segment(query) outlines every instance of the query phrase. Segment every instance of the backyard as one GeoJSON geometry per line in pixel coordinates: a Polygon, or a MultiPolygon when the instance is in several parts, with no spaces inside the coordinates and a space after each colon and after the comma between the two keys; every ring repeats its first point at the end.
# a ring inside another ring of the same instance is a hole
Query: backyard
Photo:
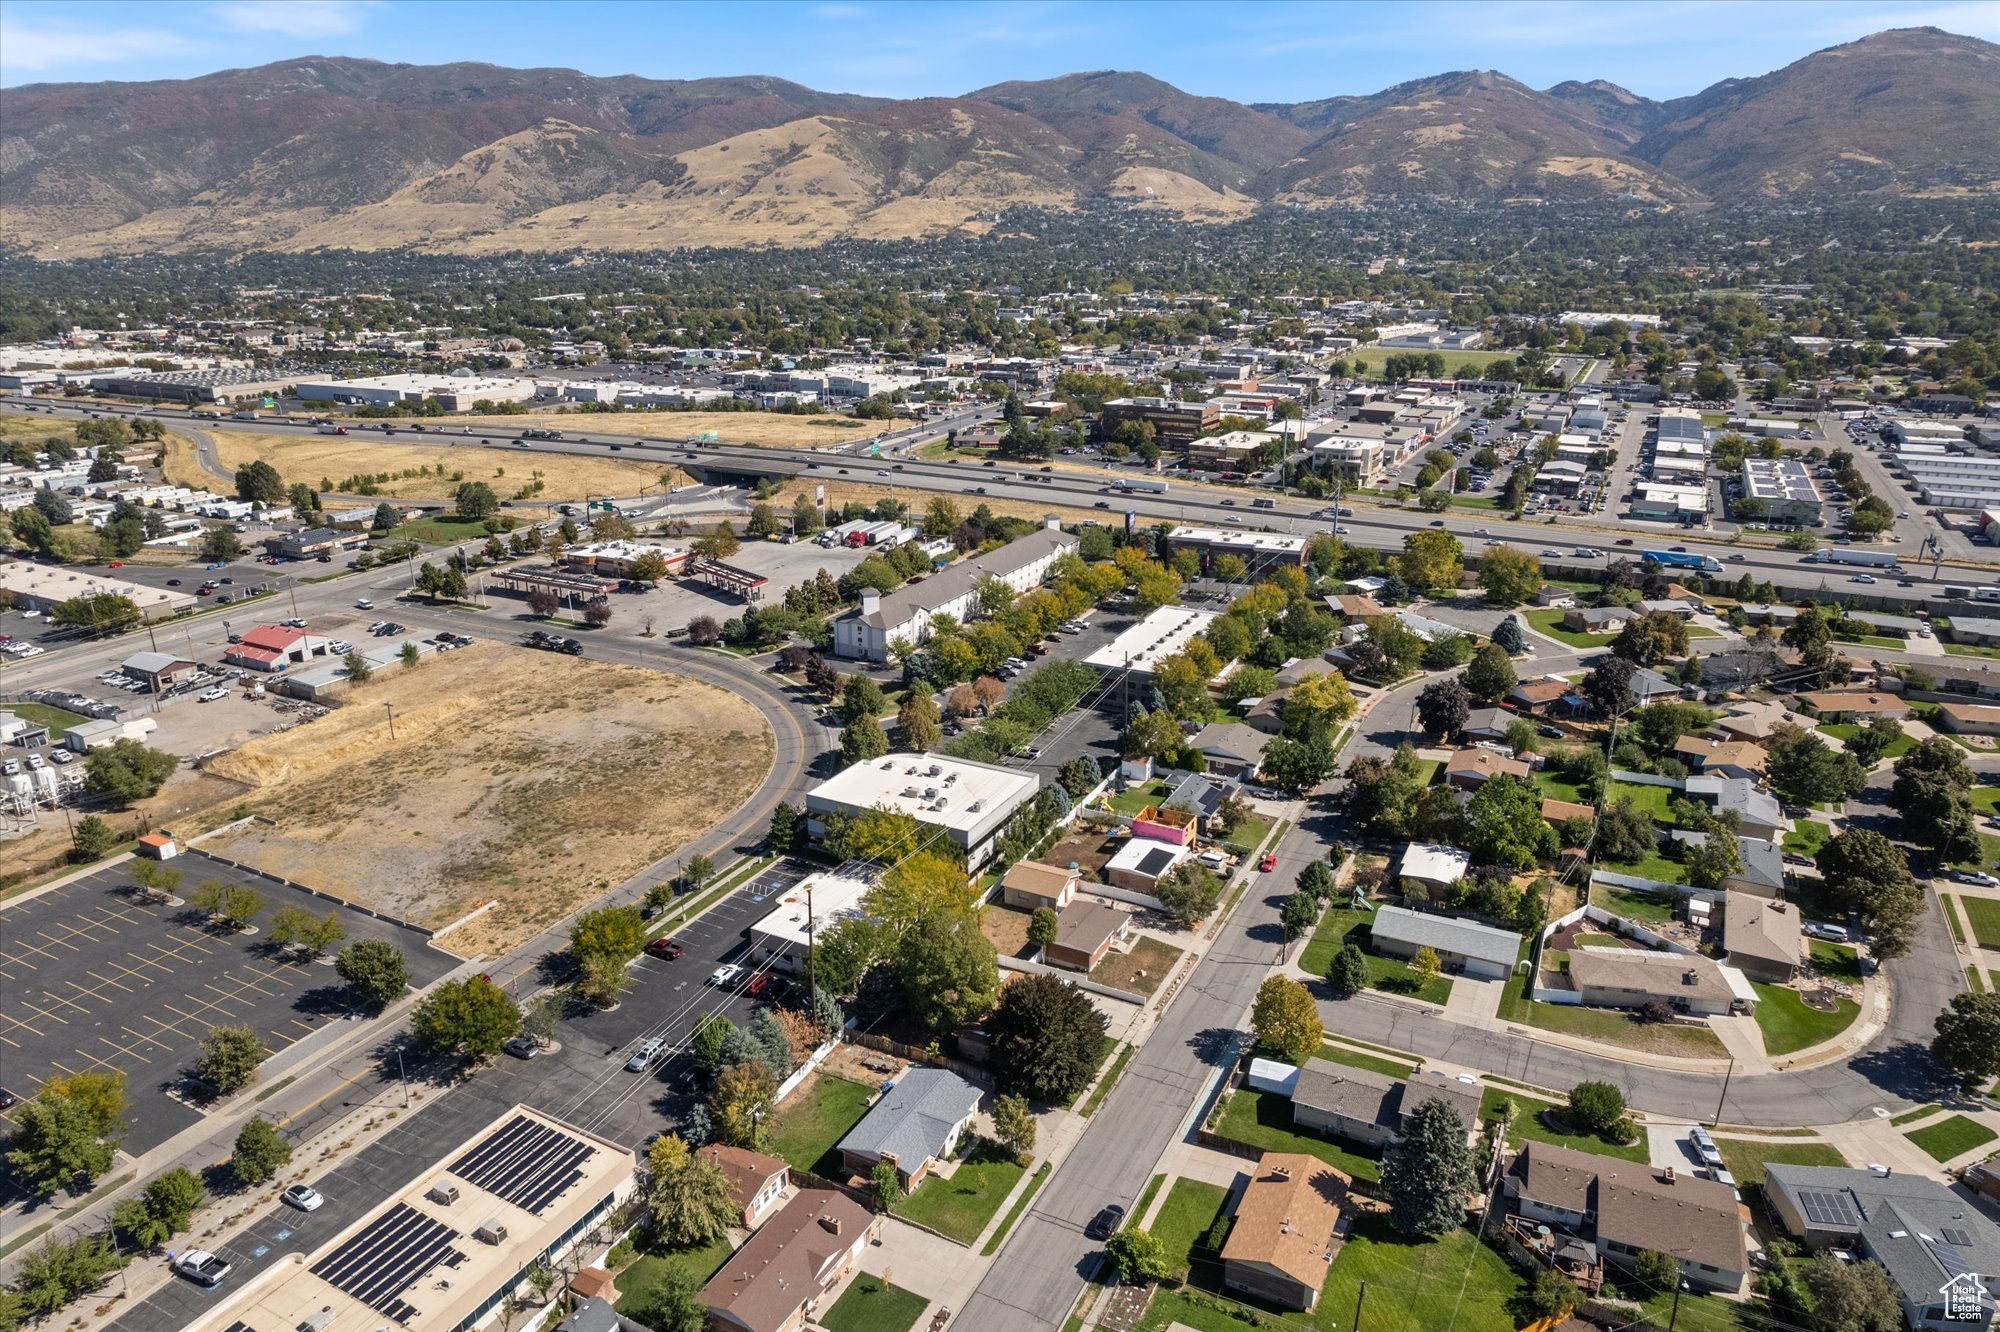
{"type": "Polygon", "coordinates": [[[914,1192],[896,1204],[895,1213],[939,1232],[968,1247],[982,1234],[992,1217],[1023,1175],[1025,1169],[1004,1149],[982,1139],[958,1165],[949,1179],[934,1175],[925,1179],[914,1192]]]}
{"type": "Polygon", "coordinates": [[[879,1276],[864,1272],[857,1275],[833,1306],[815,1320],[829,1332],[907,1332],[923,1314],[930,1303],[925,1297],[899,1287],[879,1276]]]}
{"type": "Polygon", "coordinates": [[[1647,811],[1661,824],[1671,823],[1668,806],[1670,798],[1674,793],[1670,788],[1637,783],[1613,781],[1608,784],[1607,802],[1647,811]]]}
{"type": "Polygon", "coordinates": [[[1324,976],[1332,961],[1351,937],[1366,957],[1371,987],[1411,996],[1442,1006],[1448,1000],[1452,986],[1451,977],[1441,974],[1427,981],[1421,979],[1410,964],[1372,952],[1371,931],[1376,908],[1372,906],[1360,913],[1338,903],[1327,910],[1299,957],[1300,966],[1313,975],[1324,976]]]}
{"type": "Polygon", "coordinates": [[[733,1253],[732,1243],[726,1238],[701,1247],[660,1254],[651,1253],[643,1254],[617,1274],[617,1284],[621,1293],[616,1306],[620,1314],[642,1322],[651,1309],[669,1272],[683,1270],[699,1284],[705,1284],[733,1253]]]}
{"type": "Polygon", "coordinates": [[[1149,997],[1179,962],[1184,950],[1150,936],[1140,935],[1128,951],[1110,951],[1088,974],[1093,982],[1149,997]]]}
{"type": "Polygon", "coordinates": [[[1840,1035],[1859,1015],[1859,1005],[1850,999],[1834,998],[1832,1011],[1822,1011],[1806,1004],[1798,991],[1786,986],[1752,982],[1760,1000],[1755,1015],[1768,1055],[1783,1055],[1814,1046],[1840,1035]]]}
{"type": "Polygon", "coordinates": [[[874,1090],[862,1084],[822,1074],[806,1088],[796,1092],[778,1112],[764,1149],[795,1167],[834,1179],[842,1173],[833,1148],[865,1114],[874,1090]]]}
{"type": "Polygon", "coordinates": [[[1357,1178],[1373,1182],[1380,1177],[1379,1153],[1358,1144],[1346,1145],[1293,1129],[1291,1098],[1273,1093],[1263,1093],[1246,1088],[1234,1092],[1212,1125],[1214,1133],[1268,1151],[1305,1153],[1311,1155],[1357,1178]]]}
{"type": "Polygon", "coordinates": [[[1592,889],[1592,903],[1605,911],[1632,921],[1644,924],[1670,922],[1678,917],[1678,900],[1607,885],[1592,889]]]}
{"type": "Polygon", "coordinates": [[[1599,647],[1610,642],[1617,636],[1613,634],[1592,634],[1573,631],[1562,626],[1567,611],[1563,609],[1541,609],[1528,611],[1526,617],[1531,628],[1537,632],[1577,648],[1599,647]]]}

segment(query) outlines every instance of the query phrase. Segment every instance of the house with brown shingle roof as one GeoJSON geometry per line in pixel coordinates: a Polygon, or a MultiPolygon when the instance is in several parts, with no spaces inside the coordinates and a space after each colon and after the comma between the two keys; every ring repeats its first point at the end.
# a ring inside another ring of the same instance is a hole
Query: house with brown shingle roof
{"type": "Polygon", "coordinates": [[[1475,791],[1491,778],[1500,775],[1512,776],[1524,782],[1530,780],[1532,770],[1528,763],[1501,755],[1484,748],[1465,748],[1451,755],[1444,768],[1444,780],[1458,790],[1475,791]]]}
{"type": "Polygon", "coordinates": [[[1508,1204],[1521,1215],[1595,1238],[1609,1260],[1631,1271],[1640,1253],[1650,1250],[1672,1254],[1679,1260],[1684,1279],[1698,1291],[1738,1291],[1742,1287],[1748,1266],[1741,1207],[1729,1186],[1676,1171],[1529,1141],[1509,1165],[1503,1186],[1508,1204]]]}
{"type": "Polygon", "coordinates": [[[1760,777],[1764,771],[1768,757],[1762,746],[1746,740],[1725,739],[1700,735],[1686,735],[1676,741],[1674,753],[1694,772],[1711,772],[1727,776],[1760,777]]]}
{"type": "Polygon", "coordinates": [[[1229,1236],[1221,1252],[1224,1285],[1289,1310],[1313,1310],[1348,1227],[1342,1210],[1352,1181],[1349,1176],[1308,1154],[1264,1153],[1240,1197],[1229,1236]]]}
{"type": "Polygon", "coordinates": [[[1007,906],[1030,911],[1044,907],[1059,911],[1069,904],[1082,877],[1080,869],[1050,865],[1036,861],[1018,861],[1010,867],[1000,882],[1002,900],[1007,906]]]}
{"type": "Polygon", "coordinates": [[[1509,694],[1508,701],[1522,712],[1538,715],[1545,713],[1559,702],[1573,687],[1569,682],[1559,679],[1550,680],[1542,679],[1522,682],[1509,694]]]}
{"type": "Polygon", "coordinates": [[[737,1205],[741,1210],[741,1223],[745,1229],[754,1230],[782,1198],[789,1181],[789,1166],[784,1160],[761,1153],[717,1142],[702,1148],[696,1154],[716,1164],[730,1180],[737,1205]]]}
{"type": "Polygon", "coordinates": [[[1789,983],[1797,973],[1802,953],[1802,930],[1796,906],[1743,892],[1727,892],[1724,907],[1723,941],[1728,963],[1757,981],[1776,984],[1789,983]]]}
{"type": "Polygon", "coordinates": [[[749,1332],[796,1332],[822,1297],[851,1273],[874,1235],[875,1219],[864,1209],[839,1191],[803,1189],[743,1245],[704,1287],[699,1297],[708,1311],[711,1327],[749,1332]]]}
{"type": "Polygon", "coordinates": [[[1339,594],[1326,599],[1332,609],[1348,620],[1365,620],[1384,614],[1386,610],[1370,595],[1339,594]]]}
{"type": "Polygon", "coordinates": [[[1822,721],[1832,723],[1847,721],[1869,722],[1880,716],[1900,721],[1905,720],[1911,715],[1908,703],[1898,695],[1851,690],[1847,691],[1822,691],[1799,694],[1798,700],[1812,707],[1822,721]]]}
{"type": "Polygon", "coordinates": [[[1589,805],[1550,798],[1545,798],[1541,804],[1541,815],[1544,820],[1552,824],[1558,824],[1571,819],[1595,819],[1595,810],[1589,805]]]}

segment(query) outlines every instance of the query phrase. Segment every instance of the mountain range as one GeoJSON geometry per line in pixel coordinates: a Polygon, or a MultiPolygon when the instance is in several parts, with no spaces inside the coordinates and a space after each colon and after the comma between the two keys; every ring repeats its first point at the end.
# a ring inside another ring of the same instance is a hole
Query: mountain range
{"type": "Polygon", "coordinates": [[[1891,30],[1818,52],[1762,77],[1725,81],[1687,98],[1655,102],[1603,81],[1567,82],[1540,91],[1492,71],[1442,73],[1372,94],[1292,104],[1247,104],[1186,93],[1142,73],[1107,71],[993,85],[959,97],[900,100],[821,92],[768,76],[670,81],[462,63],[426,66],[316,56],[182,81],[27,85],[0,92],[0,249],[49,258],[186,250],[416,249],[455,253],[815,244],[843,236],[902,238],[984,228],[1015,204],[1064,208],[1107,199],[1200,221],[1232,220],[1258,209],[1422,200],[1491,204],[1602,200],[1658,209],[1763,199],[2000,193],[2000,46],[1930,28],[1891,30]]]}

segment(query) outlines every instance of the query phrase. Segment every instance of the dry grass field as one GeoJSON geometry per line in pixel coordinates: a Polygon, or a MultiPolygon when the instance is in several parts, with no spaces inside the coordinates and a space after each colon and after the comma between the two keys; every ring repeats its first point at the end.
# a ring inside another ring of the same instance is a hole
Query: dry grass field
{"type": "Polygon", "coordinates": [[[773,738],[753,706],[721,689],[656,671],[480,644],[404,671],[391,670],[360,687],[331,715],[295,730],[256,740],[209,763],[208,771],[251,788],[241,800],[264,818],[203,843],[207,848],[429,928],[448,924],[490,897],[497,906],[440,941],[462,955],[496,954],[528,938],[700,833],[753,792],[773,762],[773,738]]]}
{"type": "Polygon", "coordinates": [[[619,435],[679,441],[713,432],[721,443],[808,449],[823,448],[865,440],[907,423],[901,422],[864,421],[832,413],[814,415],[762,412],[651,411],[530,413],[506,416],[448,418],[453,427],[470,425],[474,433],[513,432],[526,428],[553,428],[599,435],[619,435]]]}
{"type": "MultiPolygon", "coordinates": [[[[231,469],[259,459],[271,463],[288,484],[299,480],[318,489],[322,480],[331,480],[337,490],[349,476],[389,473],[389,480],[378,483],[384,494],[403,499],[448,499],[460,480],[486,481],[504,501],[537,479],[544,483],[535,500],[576,500],[590,494],[636,495],[645,486],[657,487],[664,472],[677,485],[688,480],[677,468],[661,464],[496,448],[370,441],[364,433],[347,436],[298,436],[216,430],[212,435],[220,462],[231,469]],[[425,474],[405,477],[403,471],[425,468],[425,474]]],[[[191,442],[177,435],[168,437],[164,473],[172,483],[213,489],[225,484],[202,469],[191,442]]]]}

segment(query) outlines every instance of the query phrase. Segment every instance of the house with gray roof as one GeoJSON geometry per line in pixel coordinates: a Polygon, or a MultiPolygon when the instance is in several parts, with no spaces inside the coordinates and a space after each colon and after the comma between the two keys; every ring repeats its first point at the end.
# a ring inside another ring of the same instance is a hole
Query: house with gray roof
{"type": "Polygon", "coordinates": [[[1990,1326],[1997,1308],[1990,1291],[2000,1280],[2000,1229],[1973,1202],[1937,1180],[1881,1168],[1857,1169],[1770,1164],[1766,1169],[1765,1197],[1771,1214],[1810,1249],[1836,1248],[1879,1261],[1897,1291],[1908,1326],[1926,1332],[1990,1326]],[[1967,1304],[1977,1311],[1972,1319],[1946,1315],[1968,1312],[1967,1304]]]}
{"type": "Polygon", "coordinates": [[[1734,809],[1740,814],[1739,832],[1762,840],[1782,841],[1783,835],[1793,830],[1793,823],[1785,814],[1776,796],[1747,779],[1707,774],[1699,774],[1686,778],[1685,794],[1703,800],[1715,809],[1734,809]]]}
{"type": "Polygon", "coordinates": [[[1512,974],[1520,954],[1522,938],[1519,934],[1456,918],[1412,911],[1398,906],[1383,906],[1377,910],[1371,929],[1373,947],[1380,953],[1408,960],[1424,947],[1433,949],[1444,969],[1483,979],[1504,979],[1512,974]]]}
{"type": "Polygon", "coordinates": [[[838,1145],[844,1166],[855,1174],[868,1175],[881,1160],[892,1161],[905,1190],[913,1188],[934,1165],[950,1156],[977,1111],[982,1094],[979,1089],[951,1070],[913,1065],[885,1092],[838,1145]]]}
{"type": "Polygon", "coordinates": [[[1509,724],[1519,719],[1517,714],[1498,707],[1481,707],[1470,711],[1461,733],[1469,739],[1506,741],[1509,724]]]}
{"type": "MultiPolygon", "coordinates": [[[[1784,888],[1785,876],[1781,847],[1776,841],[1737,834],[1739,865],[1737,870],[1725,876],[1719,886],[1733,892],[1749,894],[1764,898],[1776,898],[1784,888]]],[[[1676,829],[1669,833],[1670,838],[1685,847],[1706,845],[1708,833],[1676,829]]]]}
{"type": "Polygon", "coordinates": [[[1440,1072],[1418,1072],[1406,1079],[1319,1059],[1311,1059],[1301,1068],[1291,1096],[1294,1126],[1374,1146],[1384,1146],[1400,1136],[1402,1117],[1428,1099],[1441,1098],[1457,1110],[1469,1136],[1480,1126],[1481,1087],[1460,1083],[1440,1072]]]}
{"type": "Polygon", "coordinates": [[[1677,700],[1683,697],[1683,687],[1677,682],[1649,668],[1641,668],[1634,671],[1630,682],[1641,707],[1656,702],[1677,700]]]}

